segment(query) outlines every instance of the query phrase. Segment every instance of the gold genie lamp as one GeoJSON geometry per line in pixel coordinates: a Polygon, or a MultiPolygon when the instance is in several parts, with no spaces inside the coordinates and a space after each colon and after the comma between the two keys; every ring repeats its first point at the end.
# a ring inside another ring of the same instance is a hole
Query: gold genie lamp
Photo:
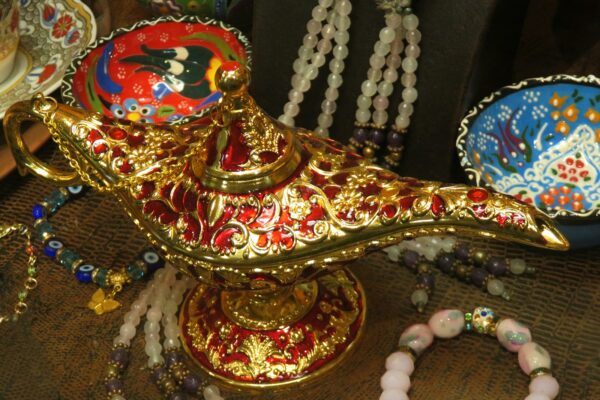
{"type": "Polygon", "coordinates": [[[332,368],[353,348],[365,323],[366,301],[361,285],[344,265],[372,251],[416,236],[454,232],[504,239],[550,249],[565,250],[569,245],[547,217],[534,208],[512,198],[480,188],[403,178],[370,162],[336,141],[320,138],[305,130],[287,127],[266,115],[248,94],[249,72],[237,62],[224,63],[217,73],[217,85],[223,96],[207,125],[172,126],[140,124],[111,119],[62,104],[40,95],[12,106],[6,114],[4,123],[6,136],[20,168],[64,186],[83,182],[98,190],[116,196],[132,220],[173,265],[201,281],[188,295],[180,312],[180,337],[189,355],[209,374],[239,388],[274,388],[304,381],[332,368]],[[28,152],[20,136],[20,124],[26,120],[43,121],[74,171],[68,173],[43,163],[28,152]]]}

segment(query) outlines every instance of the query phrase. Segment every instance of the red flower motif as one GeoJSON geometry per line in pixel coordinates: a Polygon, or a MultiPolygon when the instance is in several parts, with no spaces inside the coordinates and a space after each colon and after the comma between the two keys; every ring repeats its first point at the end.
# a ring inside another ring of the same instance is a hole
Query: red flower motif
{"type": "Polygon", "coordinates": [[[80,32],[78,31],[74,31],[70,36],[68,39],[68,44],[72,44],[77,42],[80,37],[80,32]]]}
{"type": "Polygon", "coordinates": [[[58,19],[52,30],[52,35],[56,38],[62,38],[67,34],[74,24],[72,17],[68,15],[64,15],[58,19]]]}

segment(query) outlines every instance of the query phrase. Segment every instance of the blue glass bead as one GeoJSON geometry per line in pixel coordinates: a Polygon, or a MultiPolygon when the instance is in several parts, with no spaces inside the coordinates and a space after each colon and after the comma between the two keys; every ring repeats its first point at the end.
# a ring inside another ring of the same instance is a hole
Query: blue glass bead
{"type": "Polygon", "coordinates": [[[49,239],[45,242],[43,251],[45,255],[51,258],[57,257],[56,256],[56,254],[58,250],[64,247],[64,244],[59,240],[55,238],[50,238],[52,239],[49,239]]]}
{"type": "Polygon", "coordinates": [[[140,280],[144,277],[146,273],[145,268],[145,264],[142,263],[143,266],[141,268],[137,263],[133,263],[129,265],[128,266],[126,271],[129,277],[134,280],[140,280]]]}
{"type": "Polygon", "coordinates": [[[45,218],[46,214],[45,210],[43,206],[39,204],[37,204],[33,206],[32,211],[33,218],[36,220],[40,219],[45,218]]]}
{"type": "Polygon", "coordinates": [[[75,275],[78,280],[83,283],[91,283],[92,281],[92,274],[95,268],[93,265],[88,264],[84,264],[79,267],[76,272],[75,275]]]}
{"type": "Polygon", "coordinates": [[[104,288],[108,286],[108,278],[107,280],[108,274],[108,270],[104,268],[98,268],[96,273],[93,279],[93,281],[101,287],[104,288]]]}
{"type": "Polygon", "coordinates": [[[156,251],[152,249],[147,250],[143,251],[140,257],[143,262],[147,265],[149,273],[152,273],[158,269],[163,267],[165,264],[165,262],[159,255],[156,251]]]}
{"type": "Polygon", "coordinates": [[[41,240],[45,240],[44,236],[46,235],[44,234],[53,234],[54,232],[52,226],[48,221],[42,220],[36,224],[35,227],[36,233],[39,239],[41,240]]]}
{"type": "Polygon", "coordinates": [[[79,255],[73,251],[67,248],[66,248],[58,255],[58,260],[66,269],[70,271],[72,268],[73,263],[80,259],[79,255]]]}
{"type": "Polygon", "coordinates": [[[48,205],[50,213],[55,213],[58,209],[64,205],[68,199],[65,195],[61,190],[55,190],[46,198],[44,200],[48,205]]]}

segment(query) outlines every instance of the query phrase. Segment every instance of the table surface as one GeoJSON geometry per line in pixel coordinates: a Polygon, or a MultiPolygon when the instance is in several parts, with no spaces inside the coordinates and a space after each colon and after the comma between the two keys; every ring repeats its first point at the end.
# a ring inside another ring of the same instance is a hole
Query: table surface
{"type": "MultiPolygon", "coordinates": [[[[355,352],[336,370],[301,389],[260,395],[266,399],[376,399],[379,395],[379,378],[383,372],[385,358],[393,349],[401,330],[412,323],[425,321],[428,315],[440,308],[471,309],[479,305],[489,305],[503,316],[518,318],[531,327],[534,338],[552,353],[554,373],[563,388],[559,400],[600,399],[600,248],[556,254],[505,243],[471,240],[474,245],[500,256],[521,257],[539,270],[535,277],[503,278],[513,295],[510,303],[493,297],[471,286],[438,275],[434,295],[424,314],[418,314],[410,304],[409,297],[414,285],[414,275],[401,266],[389,261],[383,253],[375,253],[350,266],[364,285],[369,308],[365,333],[355,352]]],[[[104,399],[102,379],[113,337],[117,335],[125,309],[99,317],[85,307],[95,287],[81,284],[45,258],[40,257],[40,287],[30,297],[30,310],[18,324],[0,325],[0,399],[104,399]]],[[[411,399],[460,399],[503,400],[525,398],[529,379],[520,371],[515,355],[507,352],[493,339],[476,335],[463,335],[453,341],[440,341],[420,359],[413,381],[411,399]]],[[[52,219],[59,236],[87,259],[107,267],[122,267],[144,247],[144,240],[125,216],[116,201],[105,194],[89,193],[83,199],[71,202],[52,219]]],[[[0,183],[0,222],[31,222],[30,207],[52,191],[52,186],[32,177],[22,178],[13,174],[0,183]]],[[[0,242],[0,305],[13,304],[25,274],[23,266],[26,259],[17,240],[0,242]]],[[[125,378],[127,395],[131,399],[159,398],[144,369],[143,340],[139,339],[134,342],[133,358],[125,378]]],[[[122,27],[144,15],[132,4],[130,9],[114,14],[113,25],[122,27]]],[[[120,297],[124,304],[130,304],[145,284],[136,283],[120,297]]],[[[41,151],[41,157],[55,161],[59,158],[51,144],[41,151]]],[[[248,398],[242,394],[227,393],[228,398],[248,398]]]]}

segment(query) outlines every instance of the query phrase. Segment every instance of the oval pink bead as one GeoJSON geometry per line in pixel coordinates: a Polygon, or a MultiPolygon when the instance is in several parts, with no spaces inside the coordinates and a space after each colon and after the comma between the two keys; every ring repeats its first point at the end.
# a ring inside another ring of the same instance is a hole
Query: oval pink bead
{"type": "Polygon", "coordinates": [[[395,389],[400,390],[406,392],[409,390],[411,384],[410,379],[408,375],[401,371],[395,370],[387,370],[383,375],[380,380],[380,385],[383,390],[390,390],[395,389]]]}
{"type": "Polygon", "coordinates": [[[527,396],[524,400],[551,400],[550,398],[545,395],[538,393],[531,393],[531,394],[527,396]]]}
{"type": "Polygon", "coordinates": [[[559,383],[553,376],[549,375],[543,375],[535,378],[530,382],[529,389],[530,393],[534,393],[543,394],[547,396],[551,399],[555,399],[559,393],[560,387],[559,383]]]}
{"type": "Polygon", "coordinates": [[[452,338],[459,335],[463,330],[465,321],[464,320],[464,314],[459,310],[442,310],[435,313],[429,320],[429,327],[436,337],[443,338],[452,338]]]}
{"type": "Polygon", "coordinates": [[[395,389],[391,390],[384,390],[381,395],[379,399],[380,400],[409,400],[409,398],[407,394],[403,391],[395,389]]]}
{"type": "Polygon", "coordinates": [[[523,345],[518,352],[518,358],[521,369],[528,375],[534,370],[541,368],[551,369],[551,358],[547,350],[535,342],[530,342],[523,345]]]}
{"type": "Polygon", "coordinates": [[[433,343],[433,334],[431,330],[428,325],[422,324],[415,324],[406,329],[402,334],[399,340],[399,346],[406,346],[412,349],[416,354],[420,354],[426,349],[433,343]]]}
{"type": "Polygon", "coordinates": [[[532,338],[530,330],[523,324],[513,319],[503,319],[498,325],[496,331],[496,335],[499,342],[508,350],[512,352],[518,352],[522,345],[526,343],[531,342],[532,338]]]}
{"type": "Polygon", "coordinates": [[[414,363],[411,357],[407,354],[403,352],[399,351],[391,354],[387,357],[385,365],[387,370],[394,370],[401,371],[410,376],[414,371],[414,363]]]}

